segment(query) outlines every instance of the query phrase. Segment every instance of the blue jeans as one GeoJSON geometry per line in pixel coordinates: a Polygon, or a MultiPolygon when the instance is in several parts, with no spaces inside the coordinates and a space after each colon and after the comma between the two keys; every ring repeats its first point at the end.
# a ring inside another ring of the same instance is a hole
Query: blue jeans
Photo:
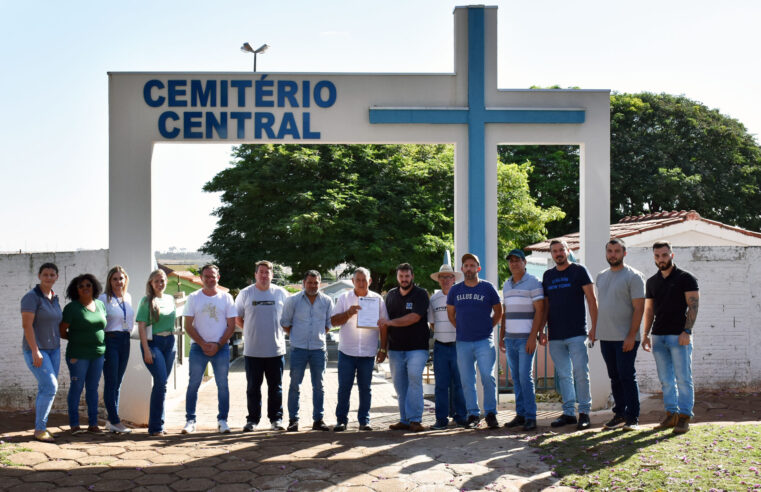
{"type": "Polygon", "coordinates": [[[67,358],[66,360],[70,375],[70,385],[67,398],[69,421],[71,427],[79,426],[79,406],[80,398],[84,388],[86,393],[85,399],[87,405],[88,423],[89,426],[98,426],[98,387],[103,369],[104,357],[101,356],[93,359],[89,359],[67,358]]]}
{"type": "Polygon", "coordinates": [[[50,350],[40,350],[42,357],[42,363],[40,367],[34,367],[32,352],[24,349],[23,354],[25,361],[38,383],[38,391],[35,404],[35,430],[40,431],[46,430],[48,417],[53,404],[58,387],[58,376],[60,365],[60,349],[54,349],[50,350]]]}
{"type": "Polygon", "coordinates": [[[658,376],[662,387],[664,404],[666,411],[693,416],[694,396],[691,365],[693,347],[691,341],[689,345],[679,345],[678,335],[652,335],[652,350],[656,365],[658,376]]]}
{"type": "Polygon", "coordinates": [[[198,393],[207,364],[211,363],[217,388],[218,402],[218,409],[217,420],[227,420],[229,411],[229,396],[228,379],[230,351],[229,344],[220,347],[214,356],[207,356],[198,344],[194,343],[190,347],[189,362],[189,381],[186,393],[186,420],[196,420],[196,408],[198,393]]]}
{"type": "Polygon", "coordinates": [[[290,420],[298,420],[299,408],[300,388],[307,365],[309,365],[312,387],[313,411],[312,418],[314,422],[323,420],[324,412],[323,404],[324,398],[323,380],[327,362],[326,351],[321,349],[311,350],[292,347],[290,358],[290,383],[288,397],[288,410],[290,420]]]}
{"type": "Polygon", "coordinates": [[[476,384],[476,366],[480,374],[483,386],[484,402],[484,414],[497,413],[497,387],[494,372],[496,361],[496,352],[492,337],[477,341],[456,341],[457,361],[466,404],[468,417],[480,415],[476,384]]]}
{"type": "Polygon", "coordinates": [[[534,380],[532,371],[536,352],[529,354],[526,351],[527,338],[509,338],[505,337],[505,342],[507,361],[513,382],[516,410],[516,414],[527,419],[536,420],[537,405],[536,405],[534,380]]]}
{"type": "Polygon", "coordinates": [[[435,376],[435,413],[437,422],[447,422],[450,415],[458,423],[466,422],[466,406],[457,363],[457,351],[456,346],[435,342],[433,364],[435,376]]]}
{"type": "Polygon", "coordinates": [[[368,425],[370,420],[371,392],[371,380],[375,361],[375,357],[360,357],[350,356],[338,351],[338,399],[336,407],[336,419],[338,424],[347,424],[350,405],[350,397],[355,375],[359,394],[358,421],[360,425],[368,425]]]}
{"type": "Polygon", "coordinates": [[[638,421],[640,411],[639,394],[635,363],[639,342],[635,342],[634,348],[630,351],[623,352],[623,341],[600,341],[601,353],[606,364],[609,377],[611,381],[611,390],[614,401],[613,412],[617,415],[623,415],[628,422],[638,421]]]}
{"type": "Polygon", "coordinates": [[[399,422],[406,424],[413,422],[421,423],[423,410],[424,409],[422,375],[429,355],[428,350],[413,350],[401,351],[389,350],[388,355],[393,384],[397,394],[400,417],[399,422]]]}
{"type": "Polygon", "coordinates": [[[247,386],[247,404],[248,412],[247,421],[258,423],[261,417],[262,398],[261,391],[261,385],[266,376],[268,390],[268,403],[267,407],[269,420],[273,423],[282,420],[283,411],[282,404],[282,377],[285,361],[285,356],[279,356],[263,358],[245,356],[245,363],[247,386]]]}
{"type": "MultiPolygon", "coordinates": [[[[148,345],[153,358],[153,364],[145,364],[153,378],[153,385],[150,398],[150,404],[148,430],[149,434],[163,431],[164,421],[164,407],[167,382],[173,366],[176,357],[175,342],[175,336],[160,336],[154,335],[152,340],[148,341],[148,345]]],[[[141,354],[143,349],[141,344],[141,354]]]]}
{"type": "Polygon", "coordinates": [[[125,331],[105,333],[105,341],[106,349],[103,367],[104,387],[104,402],[108,417],[108,421],[112,424],[116,424],[120,423],[120,419],[118,415],[118,410],[120,394],[120,388],[128,363],[130,352],[130,333],[125,331]]]}
{"type": "Polygon", "coordinates": [[[565,339],[549,341],[549,349],[557,373],[558,383],[563,402],[562,406],[564,415],[575,416],[577,401],[579,413],[589,414],[591,407],[591,399],[589,373],[588,356],[586,344],[586,336],[578,336],[565,339]]]}

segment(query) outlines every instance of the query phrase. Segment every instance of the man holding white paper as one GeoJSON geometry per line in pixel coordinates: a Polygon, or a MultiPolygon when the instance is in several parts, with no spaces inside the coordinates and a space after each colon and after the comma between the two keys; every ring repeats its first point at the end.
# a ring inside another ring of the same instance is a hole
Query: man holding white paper
{"type": "Polygon", "coordinates": [[[330,320],[333,326],[340,326],[338,354],[338,400],[336,408],[336,417],[337,423],[333,430],[337,432],[345,431],[347,426],[351,391],[356,376],[359,395],[358,421],[360,430],[369,431],[373,428],[369,425],[371,400],[371,380],[376,356],[379,352],[379,329],[374,325],[366,329],[358,325],[358,314],[360,310],[360,300],[364,298],[377,299],[377,316],[367,318],[378,320],[388,318],[384,300],[380,295],[369,290],[371,279],[369,270],[359,266],[355,271],[352,279],[354,289],[343,294],[336,301],[330,320]]]}

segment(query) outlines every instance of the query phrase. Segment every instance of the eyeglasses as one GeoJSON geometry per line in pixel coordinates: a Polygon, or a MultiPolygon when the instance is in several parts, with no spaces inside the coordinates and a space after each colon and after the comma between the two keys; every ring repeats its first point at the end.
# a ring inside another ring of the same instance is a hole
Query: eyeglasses
{"type": "Polygon", "coordinates": [[[450,275],[440,275],[437,277],[441,280],[454,280],[455,278],[454,276],[450,275]]]}

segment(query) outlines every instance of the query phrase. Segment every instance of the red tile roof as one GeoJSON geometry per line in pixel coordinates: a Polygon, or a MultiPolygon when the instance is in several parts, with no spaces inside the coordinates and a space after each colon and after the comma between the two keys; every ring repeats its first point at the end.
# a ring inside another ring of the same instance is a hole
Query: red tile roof
{"type": "MultiPolygon", "coordinates": [[[[623,218],[617,223],[610,225],[610,236],[623,238],[687,221],[697,220],[752,237],[761,238],[761,233],[729,225],[716,221],[703,218],[694,210],[686,211],[682,210],[656,213],[637,216],[628,216],[623,218]]],[[[556,238],[567,242],[570,249],[576,252],[580,247],[580,236],[578,232],[556,238]]],[[[550,239],[523,248],[528,251],[549,251],[550,239]]]]}

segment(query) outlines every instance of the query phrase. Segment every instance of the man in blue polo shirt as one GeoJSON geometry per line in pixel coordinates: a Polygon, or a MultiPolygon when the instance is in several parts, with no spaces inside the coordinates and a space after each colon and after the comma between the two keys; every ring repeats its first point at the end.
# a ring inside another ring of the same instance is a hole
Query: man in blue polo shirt
{"type": "Polygon", "coordinates": [[[506,354],[514,388],[516,411],[516,417],[504,426],[510,428],[520,425],[527,431],[536,429],[536,413],[535,388],[532,372],[538,334],[542,327],[544,312],[544,296],[541,282],[534,276],[526,272],[526,256],[521,249],[514,249],[507,255],[511,277],[505,281],[503,288],[504,315],[502,319],[500,337],[501,348],[506,354]]]}
{"type": "Polygon", "coordinates": [[[597,303],[592,280],[585,266],[568,261],[568,245],[563,241],[555,239],[550,242],[550,252],[556,264],[555,268],[545,271],[542,282],[545,296],[545,314],[547,321],[550,353],[557,372],[559,387],[563,402],[563,414],[551,423],[552,428],[576,423],[579,430],[590,427],[589,414],[591,407],[588,355],[586,346],[587,332],[586,315],[584,305],[585,298],[588,306],[593,331],[597,321],[597,303]],[[579,415],[578,421],[575,414],[577,400],[579,415]]]}
{"type": "Polygon", "coordinates": [[[495,375],[496,351],[493,339],[493,328],[502,318],[502,305],[497,291],[490,282],[479,279],[480,261],[476,255],[466,253],[462,258],[461,267],[465,280],[455,285],[451,288],[447,297],[447,314],[456,331],[457,362],[468,414],[466,428],[477,428],[480,422],[476,383],[476,365],[478,368],[483,386],[483,401],[487,427],[494,429],[500,427],[497,418],[497,388],[495,375]]]}

